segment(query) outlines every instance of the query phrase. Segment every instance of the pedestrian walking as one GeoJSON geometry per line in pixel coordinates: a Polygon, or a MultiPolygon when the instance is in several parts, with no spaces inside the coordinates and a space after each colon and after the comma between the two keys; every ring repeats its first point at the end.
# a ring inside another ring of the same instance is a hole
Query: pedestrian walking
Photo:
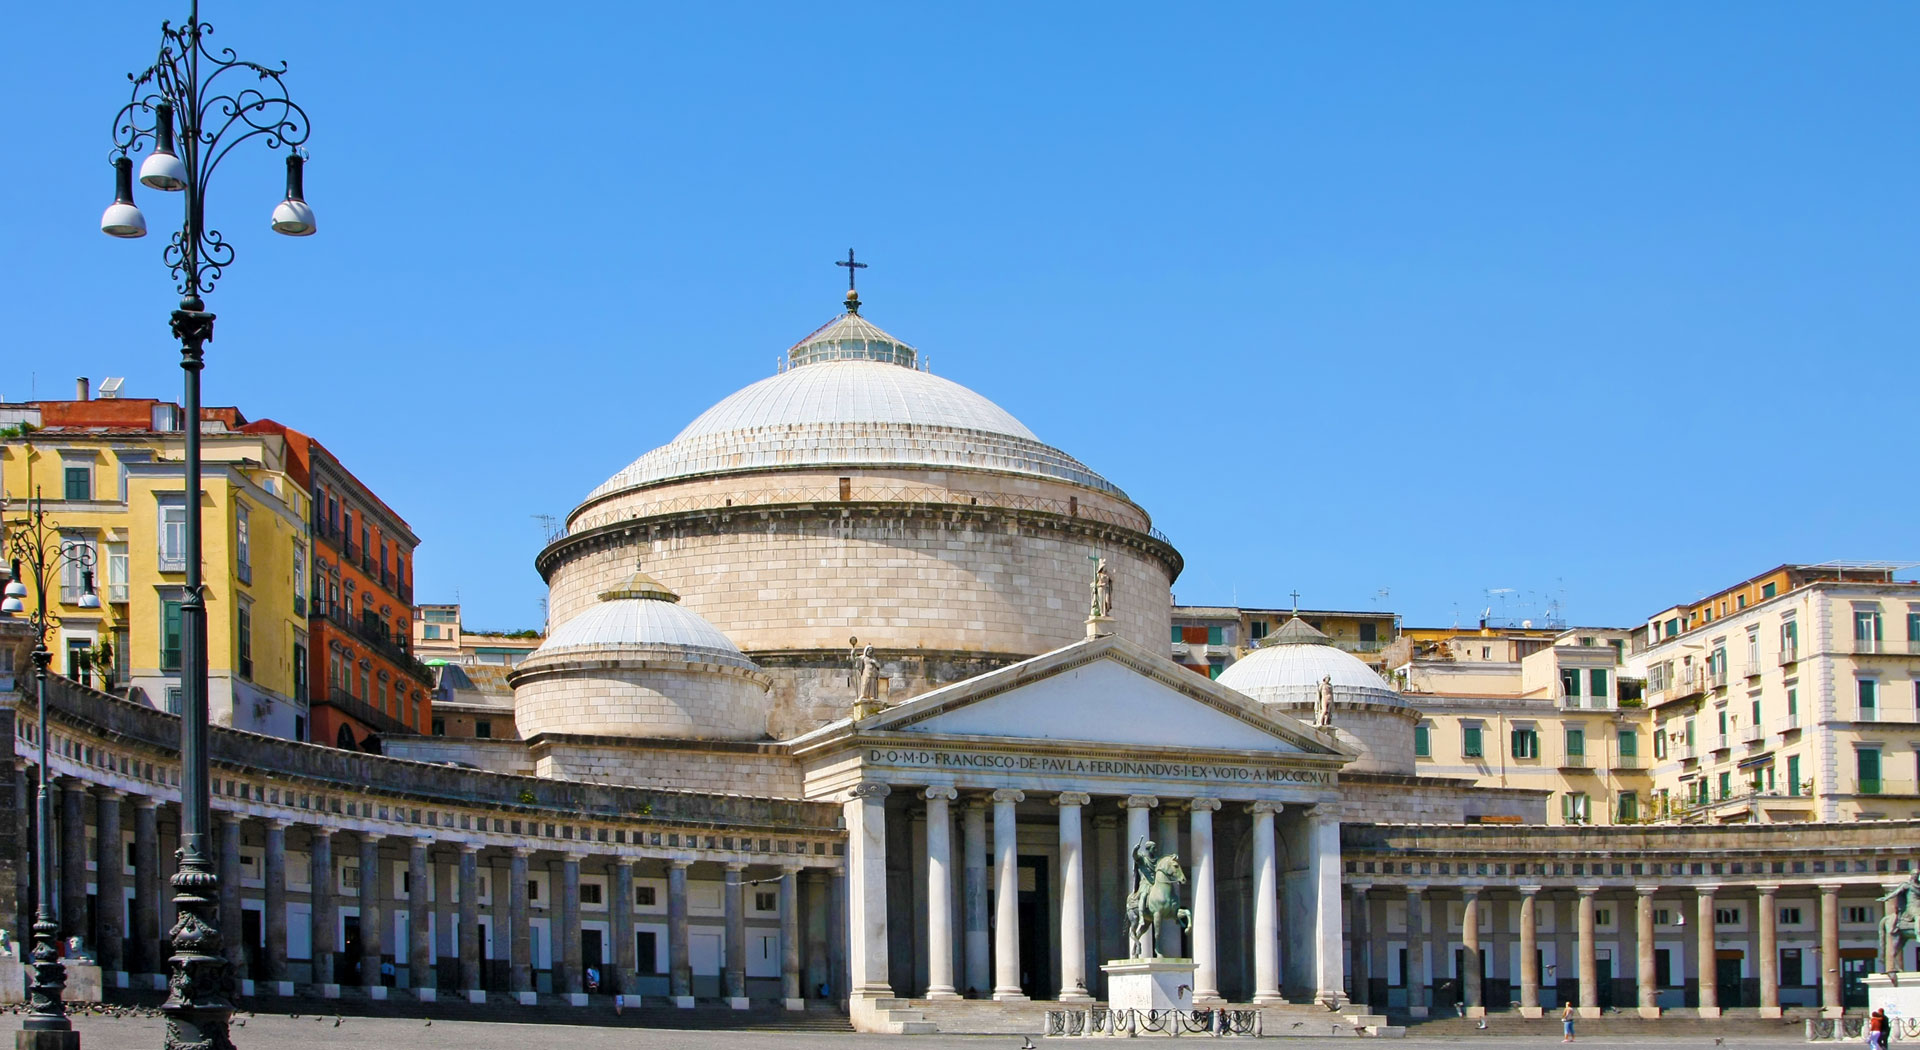
{"type": "Polygon", "coordinates": [[[1563,1043],[1571,1043],[1575,1041],[1575,1015],[1573,1003],[1570,1001],[1564,1004],[1561,1017],[1563,1028],[1563,1043]]]}
{"type": "Polygon", "coordinates": [[[1886,1050],[1888,1043],[1890,1023],[1883,1007],[1873,1011],[1868,1020],[1867,1027],[1867,1045],[1870,1050],[1886,1050]]]}

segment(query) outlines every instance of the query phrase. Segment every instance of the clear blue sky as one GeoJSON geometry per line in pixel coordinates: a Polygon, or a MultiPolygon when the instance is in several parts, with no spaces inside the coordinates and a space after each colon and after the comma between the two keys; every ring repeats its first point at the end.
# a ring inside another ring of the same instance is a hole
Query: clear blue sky
{"type": "MultiPolygon", "coordinates": [[[[1128,490],[1186,554],[1180,602],[1223,602],[1396,609],[1418,624],[1473,617],[1503,587],[1511,612],[1561,593],[1573,621],[1620,624],[1786,560],[1920,557],[1911,437],[1919,292],[1920,6],[1896,3],[1031,5],[206,3],[217,40],[252,58],[290,61],[289,84],[315,120],[307,185],[321,232],[299,241],[266,231],[282,168],[264,149],[230,160],[213,186],[213,215],[241,255],[210,301],[220,317],[206,397],[316,433],[416,528],[420,599],[464,601],[470,627],[538,624],[537,514],[562,515],[591,488],[730,391],[770,373],[781,349],[835,312],[846,248],[860,250],[869,317],[932,354],[935,371],[979,390],[1128,490]]],[[[128,394],[178,397],[179,373],[164,322],[174,298],[158,252],[178,198],[141,193],[155,236],[124,244],[95,230],[110,193],[109,120],[181,3],[28,4],[11,12],[9,186],[0,207],[12,307],[0,396],[70,395],[74,375],[126,375],[128,394]]]]}

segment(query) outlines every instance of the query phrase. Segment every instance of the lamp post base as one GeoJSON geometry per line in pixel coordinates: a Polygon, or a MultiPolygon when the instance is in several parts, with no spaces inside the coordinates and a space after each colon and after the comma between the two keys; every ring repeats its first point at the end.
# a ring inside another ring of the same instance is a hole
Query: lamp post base
{"type": "Polygon", "coordinates": [[[80,1050],[80,1033],[70,1030],[60,1031],[40,1030],[24,1030],[16,1032],[16,1050],[80,1050]]]}

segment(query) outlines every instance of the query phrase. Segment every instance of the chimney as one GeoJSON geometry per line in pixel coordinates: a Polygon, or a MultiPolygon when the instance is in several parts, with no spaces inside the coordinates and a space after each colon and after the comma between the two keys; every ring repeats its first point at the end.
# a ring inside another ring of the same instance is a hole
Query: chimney
{"type": "Polygon", "coordinates": [[[80,377],[76,379],[76,401],[83,402],[89,401],[90,397],[90,386],[89,379],[85,377],[80,377]]]}

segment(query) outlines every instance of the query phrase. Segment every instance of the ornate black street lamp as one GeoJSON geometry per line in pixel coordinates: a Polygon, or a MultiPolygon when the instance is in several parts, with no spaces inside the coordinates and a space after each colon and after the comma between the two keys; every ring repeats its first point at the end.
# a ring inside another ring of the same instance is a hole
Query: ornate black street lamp
{"type": "Polygon", "coordinates": [[[58,524],[47,519],[40,493],[31,480],[31,450],[29,446],[28,498],[25,517],[6,521],[0,511],[0,543],[11,562],[11,576],[0,602],[0,612],[9,615],[23,613],[30,579],[35,604],[27,619],[36,640],[32,652],[38,707],[39,764],[35,850],[37,894],[30,956],[29,1011],[23,1022],[21,1045],[43,1050],[71,1050],[80,1044],[64,1008],[65,967],[60,961],[52,885],[55,875],[48,749],[47,678],[51,655],[47,645],[47,633],[62,621],[48,610],[49,582],[69,566],[81,575],[81,592],[75,604],[84,610],[101,608],[93,586],[94,551],[87,543],[63,540],[58,524]]]}
{"type": "Polygon", "coordinates": [[[133,202],[131,154],[150,142],[154,146],[140,166],[140,183],[157,190],[185,192],[184,223],[163,252],[183,298],[170,323],[180,344],[185,375],[185,593],[181,608],[183,659],[181,825],[178,871],[172,881],[179,918],[172,929],[166,1044],[170,1049],[222,1050],[230,1046],[227,966],[216,921],[218,881],[209,849],[208,707],[206,613],[202,567],[200,384],[204,344],[211,340],[214,318],[199,296],[209,293],[235,255],[228,241],[205,225],[205,192],[213,172],[241,142],[261,136],[269,149],[288,149],[286,198],[272,210],[271,229],[284,235],[305,236],[315,232],[314,214],[303,198],[303,145],[310,131],[305,112],[289,99],[280,77],[286,70],[240,60],[231,49],[208,46],[212,27],[199,20],[196,0],[186,25],[163,24],[159,59],[144,72],[133,76],[133,98],[114,119],[116,199],[102,216],[102,231],[117,237],[143,237],[147,223],[133,202]]]}

